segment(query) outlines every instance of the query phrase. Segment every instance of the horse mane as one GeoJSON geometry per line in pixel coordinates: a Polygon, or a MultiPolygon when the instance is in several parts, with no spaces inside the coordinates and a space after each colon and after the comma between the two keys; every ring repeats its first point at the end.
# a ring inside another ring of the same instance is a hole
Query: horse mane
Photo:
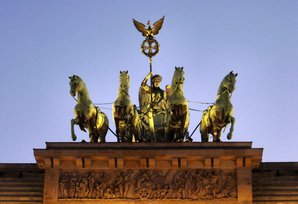
{"type": "Polygon", "coordinates": [[[183,67],[175,67],[174,75],[173,75],[170,92],[168,101],[170,105],[171,104],[187,104],[187,102],[184,96],[183,88],[184,78],[184,74],[183,67]]]}
{"type": "Polygon", "coordinates": [[[228,75],[227,74],[221,82],[217,92],[217,95],[220,95],[227,90],[227,86],[226,88],[225,83],[230,81],[233,80],[232,77],[234,78],[238,75],[236,74],[234,74],[232,70],[228,75]]]}
{"type": "Polygon", "coordinates": [[[87,87],[85,83],[82,79],[82,78],[76,75],[71,76],[76,80],[77,80],[81,81],[78,83],[81,83],[81,86],[83,86],[82,90],[84,90],[84,94],[82,95],[85,95],[87,99],[91,100],[90,99],[89,93],[87,87]]]}
{"type": "Polygon", "coordinates": [[[221,82],[218,89],[217,94],[218,95],[220,95],[227,89],[224,85],[227,79],[228,75],[226,76],[225,76],[223,80],[221,82]]]}

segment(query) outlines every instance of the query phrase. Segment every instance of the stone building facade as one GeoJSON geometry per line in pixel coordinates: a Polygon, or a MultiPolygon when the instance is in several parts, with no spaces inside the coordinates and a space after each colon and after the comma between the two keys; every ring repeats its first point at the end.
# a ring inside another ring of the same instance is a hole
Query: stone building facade
{"type": "Polygon", "coordinates": [[[245,204],[252,203],[265,204],[298,203],[298,163],[282,163],[278,162],[262,163],[262,148],[252,148],[252,142],[225,142],[223,143],[109,143],[101,144],[79,143],[47,143],[46,149],[33,149],[37,164],[0,164],[0,203],[36,203],[50,204],[55,203],[67,204],[76,203],[94,204],[99,203],[104,204],[111,203],[128,204],[137,203],[175,204],[182,203],[211,204],[245,204]]]}

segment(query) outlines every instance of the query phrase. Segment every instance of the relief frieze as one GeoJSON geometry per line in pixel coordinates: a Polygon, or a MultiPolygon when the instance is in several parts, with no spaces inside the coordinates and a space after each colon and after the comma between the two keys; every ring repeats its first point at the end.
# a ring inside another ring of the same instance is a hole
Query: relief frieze
{"type": "Polygon", "coordinates": [[[209,200],[213,199],[230,200],[235,200],[237,197],[237,184],[235,171],[225,172],[221,170],[214,169],[168,170],[130,170],[90,171],[64,171],[60,173],[59,184],[59,199],[141,199],[143,200],[148,199],[157,200],[172,199],[209,200]]]}

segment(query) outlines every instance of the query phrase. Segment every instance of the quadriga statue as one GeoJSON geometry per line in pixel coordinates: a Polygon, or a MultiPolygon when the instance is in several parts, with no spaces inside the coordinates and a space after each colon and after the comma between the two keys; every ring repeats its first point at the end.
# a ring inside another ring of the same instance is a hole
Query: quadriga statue
{"type": "Polygon", "coordinates": [[[213,137],[213,142],[221,142],[221,133],[222,129],[226,127],[230,122],[231,124],[230,130],[227,136],[228,139],[231,139],[232,137],[234,127],[235,119],[233,116],[233,106],[230,101],[230,98],[235,88],[236,78],[238,74],[234,74],[232,70],[227,76],[225,76],[220,85],[217,93],[217,97],[214,105],[209,106],[208,109],[203,112],[202,118],[200,123],[201,142],[208,142],[210,133],[213,137]]]}
{"type": "Polygon", "coordinates": [[[74,75],[69,77],[70,81],[70,92],[71,96],[73,96],[77,103],[74,109],[74,119],[71,120],[71,135],[74,142],[77,138],[74,131],[74,125],[79,125],[81,130],[86,132],[85,127],[88,131],[91,144],[92,143],[105,142],[105,138],[109,127],[109,122],[107,117],[105,113],[101,112],[100,109],[93,104],[89,96],[87,88],[84,82],[79,76],[74,75]],[[77,99],[75,98],[77,95],[77,99]]]}

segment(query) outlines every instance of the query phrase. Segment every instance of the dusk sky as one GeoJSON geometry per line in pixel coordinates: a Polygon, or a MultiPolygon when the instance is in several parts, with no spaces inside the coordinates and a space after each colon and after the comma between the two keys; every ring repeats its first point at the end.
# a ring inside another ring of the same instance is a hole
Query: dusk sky
{"type": "MultiPolygon", "coordinates": [[[[70,121],[73,117],[73,110],[76,103],[69,93],[69,76],[77,74],[85,81],[91,98],[94,103],[111,103],[116,99],[119,82],[119,70],[129,70],[131,86],[129,92],[133,103],[138,105],[138,90],[143,79],[149,71],[149,61],[140,51],[140,45],[145,38],[135,28],[132,22],[133,18],[145,24],[150,19],[152,23],[165,15],[164,25],[156,37],[161,47],[159,54],[153,58],[153,73],[162,75],[163,79],[161,87],[171,83],[175,66],[183,66],[185,71],[184,93],[189,101],[214,102],[219,84],[225,75],[232,71],[238,73],[236,88],[231,99],[234,106],[235,128],[233,141],[252,141],[255,148],[264,148],[263,162],[298,161],[298,36],[298,0],[249,0],[245,1],[187,0],[183,1],[171,0],[146,1],[142,0],[86,0],[53,0],[49,1],[27,0],[0,0],[0,72],[1,76],[0,85],[1,98],[0,107],[0,163],[35,163],[33,148],[45,148],[45,142],[71,142],[70,121]]],[[[202,112],[191,111],[189,132],[192,132],[201,119],[202,112]]],[[[112,105],[100,105],[101,110],[108,115],[111,129],[115,130],[111,111],[112,105]]],[[[77,141],[88,140],[88,135],[76,127],[77,141]]],[[[207,105],[189,103],[190,109],[205,110],[207,105]]],[[[115,142],[117,138],[108,131],[107,142],[115,142]]],[[[193,136],[195,142],[200,142],[200,134],[197,130],[193,136]]],[[[228,128],[222,135],[223,142],[227,142],[228,128]]]]}

